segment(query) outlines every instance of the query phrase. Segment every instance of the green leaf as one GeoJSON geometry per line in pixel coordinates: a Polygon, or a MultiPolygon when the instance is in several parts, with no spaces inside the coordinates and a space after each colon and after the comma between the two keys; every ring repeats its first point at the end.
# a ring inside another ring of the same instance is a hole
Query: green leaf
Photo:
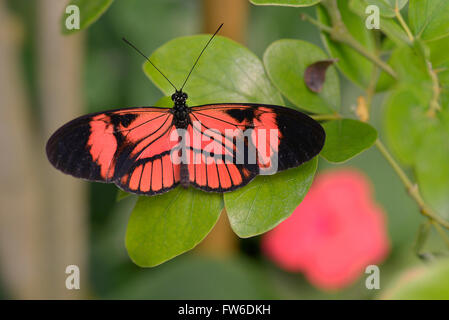
{"type": "Polygon", "coordinates": [[[343,119],[339,120],[334,120],[323,124],[326,134],[326,141],[321,154],[327,161],[339,163],[346,161],[367,149],[373,145],[377,138],[377,131],[369,124],[355,120],[349,119],[343,119]]]}
{"type": "Polygon", "coordinates": [[[318,47],[310,43],[299,40],[280,40],[271,44],[264,53],[264,63],[268,74],[275,85],[285,97],[297,106],[302,109],[316,113],[328,113],[339,108],[340,104],[340,92],[338,76],[334,67],[330,66],[326,73],[326,78],[323,88],[319,94],[311,91],[306,85],[304,81],[304,73],[307,67],[315,62],[328,59],[328,56],[318,47]]]}
{"type": "Polygon", "coordinates": [[[376,87],[376,92],[383,92],[392,89],[392,87],[396,84],[396,80],[390,75],[384,71],[381,71],[381,72],[378,79],[376,87]]]}
{"type": "Polygon", "coordinates": [[[406,44],[410,43],[410,40],[407,34],[401,26],[394,20],[381,18],[380,21],[380,29],[384,32],[386,36],[397,44],[400,45],[406,43],[406,44]]]}
{"type": "MultiPolygon", "coordinates": [[[[353,82],[364,88],[368,87],[373,69],[373,63],[367,59],[349,46],[331,40],[328,34],[322,32],[322,37],[325,45],[333,58],[338,58],[339,60],[336,64],[343,74],[353,82]]],[[[343,21],[351,35],[368,51],[375,52],[375,43],[373,37],[373,33],[365,27],[365,20],[351,11],[348,6],[348,1],[338,1],[339,10],[343,21]]],[[[321,5],[317,7],[317,13],[319,21],[326,25],[330,25],[330,19],[325,9],[321,5]]]]}
{"type": "Polygon", "coordinates": [[[400,11],[401,10],[402,10],[408,2],[408,0],[364,0],[369,4],[377,5],[379,7],[381,15],[385,16],[386,17],[394,17],[395,15],[395,11],[396,5],[400,11]]]}
{"type": "Polygon", "coordinates": [[[396,1],[398,4],[399,11],[407,4],[408,0],[350,0],[350,5],[351,9],[357,9],[357,11],[365,13],[365,18],[368,15],[364,12],[369,5],[374,5],[379,8],[379,12],[382,17],[391,18],[395,17],[395,13],[396,1]]]}
{"type": "Polygon", "coordinates": [[[385,105],[386,111],[385,116],[386,134],[389,145],[394,153],[403,164],[412,165],[416,162],[416,154],[422,143],[422,139],[426,132],[436,123],[426,115],[430,98],[428,93],[418,89],[413,86],[404,86],[393,91],[386,101],[385,105]]]}
{"type": "Polygon", "coordinates": [[[224,198],[226,209],[232,229],[240,237],[244,238],[254,236],[266,232],[274,227],[291,215],[296,207],[300,204],[311,185],[317,166],[317,158],[315,158],[297,168],[291,169],[278,173],[273,176],[257,176],[253,182],[248,185],[233,192],[224,194],[224,198]]]}
{"type": "Polygon", "coordinates": [[[409,21],[412,32],[419,38],[427,40],[432,40],[444,37],[449,35],[449,1],[445,0],[410,0],[409,11],[409,21]]]}
{"type": "Polygon", "coordinates": [[[446,218],[449,218],[449,125],[440,124],[428,132],[423,136],[421,145],[417,151],[416,160],[416,174],[420,190],[425,200],[439,213],[446,218]]]}
{"type": "Polygon", "coordinates": [[[427,47],[429,48],[430,54],[430,59],[434,68],[438,68],[438,67],[443,65],[449,63],[449,36],[437,40],[426,42],[427,47]]]}
{"type": "Polygon", "coordinates": [[[265,5],[282,6],[301,7],[305,7],[312,6],[320,2],[322,0],[250,0],[250,2],[256,5],[265,5]]]}
{"type": "Polygon", "coordinates": [[[449,110],[449,61],[448,61],[443,64],[439,65],[439,67],[443,70],[438,73],[438,77],[441,88],[441,92],[440,96],[441,104],[443,110],[449,110]]]}
{"type": "Polygon", "coordinates": [[[426,62],[427,56],[426,49],[420,41],[416,41],[413,47],[407,46],[401,46],[394,50],[390,59],[390,63],[394,68],[397,73],[400,80],[404,83],[417,86],[419,88],[427,90],[431,92],[432,88],[432,81],[428,70],[428,66],[426,62]]]}
{"type": "Polygon", "coordinates": [[[170,96],[165,96],[161,98],[154,104],[154,106],[159,107],[164,107],[169,108],[173,107],[174,103],[171,98],[170,96]]]}
{"type": "MultiPolygon", "coordinates": [[[[154,104],[154,106],[159,107],[171,108],[174,106],[174,102],[172,101],[171,96],[165,96],[161,98],[154,104]]],[[[187,104],[193,106],[198,104],[195,100],[190,97],[188,97],[187,102],[187,104]]]]}
{"type": "MultiPolygon", "coordinates": [[[[393,41],[399,44],[408,43],[410,42],[406,32],[404,30],[395,20],[390,18],[395,16],[394,9],[393,12],[391,8],[394,8],[394,4],[395,0],[379,1],[381,0],[349,0],[349,7],[354,13],[358,14],[361,18],[366,19],[368,16],[365,11],[368,5],[368,2],[373,3],[381,2],[384,5],[380,6],[378,4],[380,10],[380,14],[379,26],[382,31],[393,41]],[[391,7],[391,3],[393,6],[391,7]]],[[[399,4],[403,6],[407,3],[408,0],[402,0],[399,4]]]]}
{"type": "Polygon", "coordinates": [[[61,22],[62,33],[66,35],[75,33],[86,28],[100,18],[112,4],[113,0],[71,0],[67,6],[72,5],[76,5],[79,9],[80,29],[75,29],[69,30],[66,26],[66,19],[70,16],[64,11],[61,22]]]}
{"type": "Polygon", "coordinates": [[[180,254],[193,248],[202,241],[215,224],[223,207],[222,194],[209,194],[192,188],[186,189],[179,187],[168,193],[150,197],[140,196],[132,213],[128,224],[126,236],[126,245],[130,258],[138,265],[144,267],[156,266],[180,254]]]}
{"type": "Polygon", "coordinates": [[[132,194],[124,191],[120,189],[117,189],[116,201],[120,201],[128,197],[129,196],[133,195],[132,194]]]}
{"type": "Polygon", "coordinates": [[[434,300],[449,300],[449,261],[447,258],[436,263],[426,265],[421,267],[408,270],[399,277],[381,297],[382,299],[405,300],[421,300],[425,299],[434,300]]]}
{"type": "MultiPolygon", "coordinates": [[[[190,98],[199,104],[231,102],[247,102],[283,105],[282,96],[273,86],[267,76],[260,60],[253,53],[243,46],[225,37],[217,36],[212,42],[199,61],[184,89],[188,93],[190,98]]],[[[193,64],[209,39],[210,35],[198,35],[178,38],[168,42],[154,52],[149,59],[180,89],[193,64]]],[[[147,61],[144,65],[144,73],[167,95],[171,95],[174,91],[173,87],[147,61]]]]}

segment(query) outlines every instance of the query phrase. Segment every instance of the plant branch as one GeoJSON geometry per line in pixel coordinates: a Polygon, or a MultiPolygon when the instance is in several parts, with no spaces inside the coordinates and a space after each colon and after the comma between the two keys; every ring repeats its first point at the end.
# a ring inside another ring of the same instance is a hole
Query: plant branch
{"type": "MultiPolygon", "coordinates": [[[[322,0],[321,4],[324,6],[331,20],[331,28],[307,15],[302,15],[302,18],[317,26],[320,30],[329,34],[332,40],[348,45],[365,57],[370,60],[379,68],[386,72],[394,78],[398,78],[396,72],[375,53],[370,52],[357,41],[349,32],[342,19],[336,0],[322,0]]],[[[420,194],[418,186],[411,181],[407,175],[378,138],[375,143],[377,148],[399,177],[408,192],[417,204],[422,215],[426,216],[435,227],[449,246],[449,239],[441,226],[449,230],[449,222],[442,218],[427,205],[420,194]]],[[[373,72],[372,77],[366,92],[366,100],[364,99],[363,104],[368,111],[370,107],[377,83],[379,72],[376,67],[373,72]]],[[[440,91],[435,71],[429,66],[430,73],[434,82],[434,97],[430,112],[434,112],[439,109],[438,99],[440,91]]],[[[414,41],[414,37],[401,15],[396,0],[395,14],[411,41],[414,41]]],[[[325,118],[331,116],[335,119],[336,115],[318,115],[313,118],[320,121],[320,117],[325,118]]]]}
{"type": "Polygon", "coordinates": [[[304,14],[302,18],[308,21],[315,25],[323,31],[329,33],[332,39],[332,40],[346,44],[371,61],[394,78],[397,78],[396,72],[377,55],[369,51],[356,40],[349,32],[342,20],[336,0],[323,0],[321,3],[326,9],[331,19],[332,27],[327,26],[320,22],[304,14]]]}
{"type": "Polygon", "coordinates": [[[334,30],[332,28],[324,24],[308,15],[304,13],[303,12],[300,16],[302,20],[306,21],[318,27],[319,29],[328,33],[330,33],[334,30]]]}
{"type": "Polygon", "coordinates": [[[427,114],[429,117],[434,118],[436,114],[437,111],[441,110],[441,107],[439,103],[440,93],[441,95],[441,90],[438,77],[436,72],[433,69],[432,65],[428,60],[427,62],[427,66],[429,74],[432,80],[432,87],[433,93],[432,98],[429,105],[429,110],[427,114]]]}
{"type": "Polygon", "coordinates": [[[398,5],[398,1],[396,0],[395,9],[394,9],[396,17],[400,23],[402,27],[406,33],[408,37],[411,42],[414,42],[414,37],[405,21],[404,20],[400,12],[398,5]]]}
{"type": "Polygon", "coordinates": [[[366,94],[367,106],[369,112],[371,109],[372,102],[374,95],[375,95],[378,81],[380,75],[379,68],[375,66],[372,72],[371,76],[370,81],[366,90],[366,94]]]}
{"type": "Polygon", "coordinates": [[[381,141],[378,139],[375,144],[380,152],[389,163],[400,179],[406,188],[408,192],[418,205],[421,213],[432,221],[436,222],[440,225],[449,230],[449,222],[443,219],[428,206],[422,198],[419,192],[418,186],[411,181],[406,174],[388,151],[381,141]]]}
{"type": "MultiPolygon", "coordinates": [[[[449,230],[449,222],[442,218],[427,205],[421,196],[417,185],[411,181],[407,175],[401,167],[389,152],[381,141],[378,138],[375,143],[377,148],[393,169],[396,173],[405,187],[409,194],[414,200],[417,204],[422,215],[426,216],[432,223],[436,223],[441,226],[449,230]]],[[[336,113],[334,114],[310,116],[317,121],[322,120],[331,120],[343,118],[340,114],[336,113]]]]}

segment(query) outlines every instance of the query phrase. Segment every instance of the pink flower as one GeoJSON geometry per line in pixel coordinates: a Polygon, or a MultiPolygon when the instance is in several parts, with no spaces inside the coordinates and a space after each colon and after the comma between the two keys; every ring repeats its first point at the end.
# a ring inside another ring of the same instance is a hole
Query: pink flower
{"type": "Polygon", "coordinates": [[[383,210],[374,201],[370,184],[366,177],[354,169],[344,169],[331,171],[320,174],[316,179],[302,203],[297,207],[291,216],[270,232],[265,235],[262,241],[262,247],[264,252],[283,269],[294,272],[300,271],[304,273],[310,282],[316,286],[328,290],[335,290],[353,283],[365,270],[366,266],[381,262],[387,255],[389,247],[383,210]]]}

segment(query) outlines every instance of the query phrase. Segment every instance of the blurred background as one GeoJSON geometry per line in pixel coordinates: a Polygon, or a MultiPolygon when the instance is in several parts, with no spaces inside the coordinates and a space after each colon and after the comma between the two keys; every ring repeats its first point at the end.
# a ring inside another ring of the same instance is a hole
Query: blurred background
{"type": "MultiPolygon", "coordinates": [[[[301,272],[287,271],[266,253],[261,245],[264,236],[239,240],[229,227],[226,216],[222,215],[214,229],[198,247],[157,267],[144,269],[134,265],[127,255],[124,242],[127,221],[136,199],[132,196],[118,202],[116,186],[81,181],[62,174],[51,167],[45,156],[45,142],[53,131],[68,120],[85,113],[123,107],[152,105],[163,95],[142,72],[143,59],[120,40],[124,35],[148,54],[172,38],[214,31],[221,22],[226,23],[221,34],[240,42],[261,57],[266,47],[275,40],[286,38],[303,39],[322,47],[318,29],[299,18],[302,11],[315,16],[315,8],[294,8],[251,5],[247,0],[117,0],[99,20],[87,30],[70,36],[61,36],[60,21],[67,2],[59,0],[0,0],[0,148],[2,152],[0,168],[1,207],[0,222],[0,299],[35,298],[201,299],[355,299],[378,298],[382,293],[365,288],[366,275],[362,269],[347,283],[332,290],[313,285],[301,272]],[[80,266],[81,290],[67,290],[65,286],[65,267],[72,264],[80,266]]],[[[387,288],[401,272],[422,263],[415,255],[413,248],[421,217],[391,168],[375,149],[371,149],[336,169],[353,168],[362,171],[373,188],[373,200],[382,208],[385,219],[384,224],[389,250],[379,263],[381,270],[381,289],[387,288]]],[[[350,111],[362,91],[342,78],[343,105],[350,111]]],[[[375,97],[374,124],[382,134],[381,95],[375,97]]],[[[319,172],[332,166],[320,159],[319,172]]]]}

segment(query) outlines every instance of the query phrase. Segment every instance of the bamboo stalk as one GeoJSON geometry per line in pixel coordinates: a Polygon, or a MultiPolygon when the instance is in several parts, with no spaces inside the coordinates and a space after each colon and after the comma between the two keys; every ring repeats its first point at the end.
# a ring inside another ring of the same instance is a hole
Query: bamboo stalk
{"type": "Polygon", "coordinates": [[[6,287],[8,296],[12,298],[25,299],[38,298],[46,295],[49,291],[46,280],[44,255],[45,245],[43,238],[44,219],[45,213],[42,209],[42,196],[39,173],[40,161],[37,139],[31,123],[29,113],[30,105],[23,77],[23,71],[20,58],[20,51],[22,46],[23,26],[20,21],[9,12],[4,0],[0,0],[0,148],[2,152],[0,159],[0,202],[2,206],[0,214],[0,269],[2,280],[6,287]]]}
{"type": "MultiPolygon", "coordinates": [[[[83,33],[67,36],[61,35],[61,16],[65,11],[66,1],[40,0],[38,4],[37,21],[37,44],[39,98],[42,109],[43,135],[40,152],[44,152],[45,142],[54,131],[64,123],[84,113],[82,83],[83,57],[83,33]]],[[[86,287],[88,278],[87,257],[87,201],[85,183],[62,174],[45,161],[45,165],[42,169],[45,175],[45,180],[41,182],[47,191],[46,196],[48,254],[47,259],[47,267],[52,276],[49,283],[52,287],[52,298],[81,298],[86,287]],[[67,265],[78,265],[80,270],[81,290],[68,290],[65,286],[66,276],[65,272],[67,265]]]]}

